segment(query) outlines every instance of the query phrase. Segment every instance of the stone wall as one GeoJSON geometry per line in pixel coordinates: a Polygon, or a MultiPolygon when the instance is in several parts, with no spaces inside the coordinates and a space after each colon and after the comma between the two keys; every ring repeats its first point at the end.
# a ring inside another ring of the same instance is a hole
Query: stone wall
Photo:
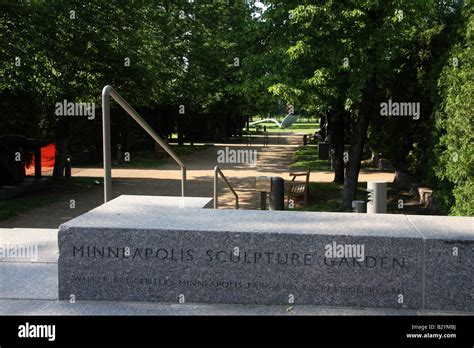
{"type": "Polygon", "coordinates": [[[474,311],[472,286],[474,278],[473,252],[474,244],[473,218],[376,214],[326,213],[283,211],[251,211],[198,209],[209,201],[204,198],[190,198],[123,196],[62,225],[59,232],[59,299],[67,300],[153,301],[175,303],[233,303],[261,305],[278,304],[287,305],[308,304],[328,306],[430,309],[474,311]]]}

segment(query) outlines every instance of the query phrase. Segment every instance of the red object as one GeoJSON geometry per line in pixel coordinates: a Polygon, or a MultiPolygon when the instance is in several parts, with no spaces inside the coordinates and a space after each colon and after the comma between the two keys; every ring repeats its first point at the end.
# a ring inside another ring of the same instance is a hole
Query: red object
{"type": "MultiPolygon", "coordinates": [[[[43,174],[48,171],[50,171],[54,169],[54,164],[56,151],[56,147],[55,144],[50,144],[45,147],[41,148],[41,169],[43,174]]],[[[26,172],[26,175],[34,175],[35,165],[35,160],[34,157],[30,165],[30,166],[25,168],[26,172]]]]}

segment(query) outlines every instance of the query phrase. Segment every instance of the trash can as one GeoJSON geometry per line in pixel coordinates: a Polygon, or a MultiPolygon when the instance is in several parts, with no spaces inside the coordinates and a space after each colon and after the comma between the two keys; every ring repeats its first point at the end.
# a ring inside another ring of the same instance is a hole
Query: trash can
{"type": "Polygon", "coordinates": [[[328,160],[329,158],[329,143],[325,142],[319,142],[318,145],[318,159],[321,160],[328,160]]]}

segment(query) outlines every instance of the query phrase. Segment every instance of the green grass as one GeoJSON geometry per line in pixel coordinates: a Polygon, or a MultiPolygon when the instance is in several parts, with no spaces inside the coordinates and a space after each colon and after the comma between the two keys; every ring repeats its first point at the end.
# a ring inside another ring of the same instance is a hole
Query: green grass
{"type": "Polygon", "coordinates": [[[124,161],[118,164],[117,160],[113,160],[112,168],[135,168],[140,169],[145,168],[152,169],[157,168],[163,164],[165,160],[160,160],[156,158],[154,151],[150,150],[134,152],[130,152],[130,161],[124,161]]]}
{"type": "Polygon", "coordinates": [[[35,195],[24,197],[19,197],[11,199],[5,200],[0,201],[0,220],[4,220],[15,216],[20,215],[34,208],[50,204],[55,202],[55,198],[48,194],[44,194],[40,195],[35,195]]]}
{"type": "Polygon", "coordinates": [[[208,148],[210,148],[210,146],[206,145],[185,145],[181,146],[173,146],[172,148],[178,156],[184,156],[191,155],[197,152],[202,151],[208,148]]]}
{"type": "Polygon", "coordinates": [[[95,187],[94,181],[98,180],[102,183],[102,178],[82,177],[73,177],[59,182],[53,182],[52,186],[50,189],[29,194],[28,195],[0,201],[0,220],[3,220],[23,214],[32,209],[40,207],[54,203],[58,201],[63,197],[72,193],[82,192],[95,187]]]}
{"type": "MultiPolygon", "coordinates": [[[[299,170],[308,168],[310,165],[313,171],[331,171],[330,163],[329,160],[318,160],[318,150],[317,145],[308,146],[301,147],[294,153],[294,161],[291,165],[292,169],[294,168],[299,170]]],[[[361,165],[361,169],[368,171],[378,171],[378,169],[371,166],[370,161],[362,161],[361,165]]]]}
{"type": "Polygon", "coordinates": [[[292,169],[307,169],[310,165],[313,171],[331,171],[330,165],[328,160],[318,160],[318,151],[317,146],[305,146],[299,148],[294,155],[294,161],[291,166],[292,169]]]}
{"type": "MultiPolygon", "coordinates": [[[[150,149],[130,153],[130,161],[123,161],[122,163],[118,163],[116,159],[113,159],[112,167],[118,169],[116,168],[133,169],[154,169],[158,168],[165,163],[166,159],[159,159],[154,151],[150,149]]],[[[174,145],[170,147],[176,153],[178,157],[187,156],[203,150],[210,147],[206,145],[184,145],[182,146],[174,145]]],[[[88,167],[98,168],[102,166],[101,162],[94,165],[88,165],[88,167]]]]}
{"type": "MultiPolygon", "coordinates": [[[[351,212],[353,209],[347,209],[345,210],[341,208],[343,184],[316,182],[314,183],[310,183],[310,201],[307,207],[294,208],[298,211],[338,212],[351,212]]],[[[398,209],[398,201],[401,197],[405,203],[416,201],[413,196],[406,193],[401,193],[394,183],[388,183],[387,188],[387,213],[392,214],[403,214],[424,215],[429,214],[428,210],[416,204],[404,205],[403,209],[398,209]]],[[[367,201],[366,182],[358,183],[357,200],[367,201]]]]}
{"type": "Polygon", "coordinates": [[[271,122],[265,122],[257,125],[249,126],[249,132],[255,135],[257,126],[261,126],[262,130],[265,125],[267,128],[267,132],[272,133],[314,133],[319,128],[319,124],[314,122],[297,122],[293,124],[290,128],[279,128],[275,123],[271,122]]]}
{"type": "MultiPolygon", "coordinates": [[[[310,195],[311,193],[310,201],[307,207],[298,208],[294,210],[305,211],[334,212],[352,211],[349,209],[345,210],[341,209],[343,184],[320,182],[314,182],[310,184],[310,195]]],[[[366,200],[367,195],[365,194],[366,183],[358,183],[358,189],[357,198],[361,200],[366,200]]]]}
{"type": "MultiPolygon", "coordinates": [[[[166,159],[158,159],[156,153],[152,150],[143,150],[145,151],[133,152],[130,155],[130,161],[128,162],[116,163],[115,161],[113,164],[113,168],[127,168],[148,169],[152,169],[159,168],[164,162],[165,164],[166,159]]],[[[186,145],[180,146],[176,145],[171,147],[178,157],[187,156],[203,150],[208,148],[210,146],[200,145],[186,145]]]]}

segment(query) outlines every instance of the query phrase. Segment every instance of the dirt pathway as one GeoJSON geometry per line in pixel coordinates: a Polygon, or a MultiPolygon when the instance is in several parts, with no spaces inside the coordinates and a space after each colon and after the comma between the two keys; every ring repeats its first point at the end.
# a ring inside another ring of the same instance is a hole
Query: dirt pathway
{"type": "MultiPolygon", "coordinates": [[[[259,193],[254,190],[255,176],[280,176],[287,180],[290,165],[293,159],[293,154],[302,142],[302,135],[292,134],[270,135],[268,147],[261,146],[261,139],[257,139],[251,146],[231,144],[221,144],[182,158],[187,166],[187,196],[213,197],[213,169],[218,164],[238,194],[241,209],[258,209],[259,203],[259,193]],[[226,146],[230,150],[257,150],[257,165],[229,163],[217,163],[218,151],[225,150],[226,146]]],[[[56,203],[31,210],[26,214],[0,222],[0,227],[7,227],[56,228],[62,223],[89,210],[103,203],[103,187],[93,187],[92,189],[72,195],[63,195],[56,203]],[[70,209],[70,199],[75,199],[75,209],[70,209]]],[[[169,161],[158,169],[112,169],[114,197],[124,194],[135,195],[176,196],[181,194],[181,171],[173,162],[169,161]]],[[[219,206],[223,208],[234,208],[234,197],[221,180],[219,186],[219,206]]],[[[385,180],[390,182],[394,179],[392,173],[361,172],[360,181],[375,180],[385,180]]],[[[95,168],[75,168],[72,176],[81,177],[103,177],[103,170],[95,168]]],[[[332,172],[313,172],[311,176],[311,181],[320,182],[332,182],[333,176],[332,172]]]]}

